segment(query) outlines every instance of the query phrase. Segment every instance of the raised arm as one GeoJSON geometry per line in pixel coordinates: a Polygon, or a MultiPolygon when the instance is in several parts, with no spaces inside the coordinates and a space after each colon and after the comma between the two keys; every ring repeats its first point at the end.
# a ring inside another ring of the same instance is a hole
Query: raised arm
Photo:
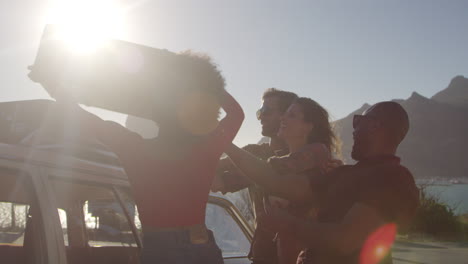
{"type": "Polygon", "coordinates": [[[230,142],[233,140],[241,126],[244,119],[244,114],[243,110],[239,104],[227,91],[223,89],[220,93],[219,98],[219,102],[221,106],[226,113],[226,115],[220,122],[217,129],[218,131],[221,130],[226,140],[230,142]]]}
{"type": "Polygon", "coordinates": [[[237,134],[239,130],[244,119],[244,113],[239,103],[224,89],[218,93],[218,97],[219,103],[226,113],[225,117],[220,121],[217,127],[213,133],[211,142],[207,144],[208,152],[214,153],[218,158],[226,149],[232,141],[237,134]]]}
{"type": "Polygon", "coordinates": [[[81,137],[88,138],[95,138],[118,155],[123,154],[127,152],[140,142],[142,138],[137,134],[129,130],[117,123],[110,121],[105,121],[93,114],[83,109],[76,103],[69,101],[58,101],[50,111],[61,115],[65,114],[67,118],[74,123],[79,125],[79,133],[81,137]]]}
{"type": "Polygon", "coordinates": [[[262,161],[246,151],[237,147],[232,143],[226,152],[236,165],[244,174],[254,182],[273,194],[291,201],[303,201],[313,196],[310,187],[310,181],[307,175],[303,174],[285,175],[281,175],[272,168],[268,162],[262,161]]]}
{"type": "Polygon", "coordinates": [[[81,121],[83,126],[89,133],[94,133],[98,140],[101,142],[118,155],[119,157],[128,153],[134,148],[139,146],[143,141],[142,137],[136,133],[132,132],[118,123],[111,121],[105,121],[98,117],[84,110],[83,109],[84,121],[85,122],[81,121]]]}
{"type": "Polygon", "coordinates": [[[79,130],[80,136],[87,138],[96,138],[118,155],[127,152],[126,148],[130,146],[141,139],[139,135],[130,131],[121,125],[111,121],[105,121],[93,114],[83,109],[79,106],[78,101],[68,89],[62,87],[57,83],[42,83],[42,85],[50,91],[54,91],[52,96],[56,99],[56,103],[51,108],[48,115],[53,115],[65,117],[67,120],[79,125],[79,130]]]}

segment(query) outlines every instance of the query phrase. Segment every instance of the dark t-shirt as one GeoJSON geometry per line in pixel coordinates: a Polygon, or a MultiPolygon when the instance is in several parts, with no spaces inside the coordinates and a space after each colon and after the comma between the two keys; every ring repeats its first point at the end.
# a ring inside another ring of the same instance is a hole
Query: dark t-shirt
{"type": "MultiPolygon", "coordinates": [[[[400,159],[395,156],[383,156],[359,162],[355,165],[348,165],[338,168],[328,175],[324,176],[318,176],[311,178],[311,185],[320,206],[318,213],[318,222],[327,223],[340,223],[353,205],[360,203],[374,208],[387,223],[396,223],[400,229],[408,226],[419,204],[419,192],[416,186],[412,175],[409,170],[400,164],[400,159]]],[[[316,264],[323,263],[355,263],[359,263],[360,249],[350,255],[343,255],[327,248],[314,248],[302,253],[298,263],[312,263],[316,264]]],[[[391,263],[391,257],[388,257],[383,263],[391,263]]]]}

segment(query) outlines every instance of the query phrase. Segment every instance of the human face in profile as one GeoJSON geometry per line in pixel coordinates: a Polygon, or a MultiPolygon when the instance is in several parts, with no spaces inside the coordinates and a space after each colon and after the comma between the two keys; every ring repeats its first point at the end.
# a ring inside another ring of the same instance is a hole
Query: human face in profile
{"type": "Polygon", "coordinates": [[[376,140],[378,139],[377,130],[380,124],[378,118],[377,114],[373,110],[373,106],[362,115],[355,115],[353,118],[353,135],[354,143],[352,149],[351,157],[357,161],[362,160],[369,156],[372,147],[376,140]]]}
{"type": "Polygon", "coordinates": [[[284,115],[282,116],[280,128],[278,134],[278,136],[288,142],[294,141],[299,139],[307,141],[307,138],[311,132],[313,128],[313,123],[304,121],[304,113],[302,109],[298,103],[293,103],[288,109],[284,115]]]}
{"type": "Polygon", "coordinates": [[[282,113],[279,106],[279,98],[272,96],[264,99],[262,106],[257,112],[257,117],[260,122],[262,126],[262,135],[268,137],[273,137],[277,135],[280,125],[282,113]]]}

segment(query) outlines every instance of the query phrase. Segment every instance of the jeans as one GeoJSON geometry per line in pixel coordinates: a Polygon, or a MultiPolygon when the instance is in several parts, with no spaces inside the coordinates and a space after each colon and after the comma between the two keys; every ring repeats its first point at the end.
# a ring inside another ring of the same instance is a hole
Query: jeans
{"type": "Polygon", "coordinates": [[[212,231],[208,230],[209,236],[209,242],[202,244],[191,244],[189,231],[182,230],[180,231],[150,232],[145,232],[143,236],[143,248],[141,256],[141,264],[222,264],[224,263],[221,251],[215,242],[212,231]]]}

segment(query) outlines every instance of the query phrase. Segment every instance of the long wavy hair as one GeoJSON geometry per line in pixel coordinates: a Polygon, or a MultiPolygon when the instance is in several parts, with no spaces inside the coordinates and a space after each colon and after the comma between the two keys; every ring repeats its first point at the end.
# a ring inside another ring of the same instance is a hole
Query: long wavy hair
{"type": "Polygon", "coordinates": [[[313,123],[313,128],[309,135],[307,140],[309,144],[314,143],[321,143],[325,145],[333,155],[340,156],[341,152],[339,140],[338,139],[334,132],[333,127],[329,119],[329,115],[326,109],[325,109],[319,104],[315,101],[309,98],[301,97],[292,102],[298,105],[301,109],[303,113],[305,122],[313,123]]]}

